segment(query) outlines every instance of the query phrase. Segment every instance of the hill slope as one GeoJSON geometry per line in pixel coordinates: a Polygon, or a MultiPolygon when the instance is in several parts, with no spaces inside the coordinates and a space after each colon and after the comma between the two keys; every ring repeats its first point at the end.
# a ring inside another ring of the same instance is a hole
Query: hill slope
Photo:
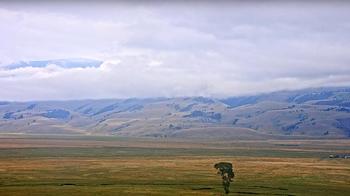
{"type": "Polygon", "coordinates": [[[17,102],[0,102],[0,134],[67,134],[112,135],[144,137],[169,137],[192,138],[243,138],[262,139],[287,136],[310,137],[322,137],[326,138],[339,137],[346,138],[350,136],[350,88],[322,88],[318,89],[308,89],[296,91],[285,91],[253,96],[235,97],[224,99],[215,99],[202,97],[172,98],[131,99],[97,100],[61,101],[17,102]]]}

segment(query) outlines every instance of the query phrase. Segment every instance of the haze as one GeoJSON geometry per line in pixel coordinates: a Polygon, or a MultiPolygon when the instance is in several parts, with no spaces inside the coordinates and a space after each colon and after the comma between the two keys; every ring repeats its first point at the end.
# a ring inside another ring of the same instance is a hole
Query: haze
{"type": "Polygon", "coordinates": [[[154,1],[139,3],[115,2],[85,3],[81,2],[71,3],[67,1],[50,3],[28,3],[17,1],[1,1],[0,6],[0,99],[22,101],[29,100],[121,98],[136,97],[168,97],[191,96],[223,97],[254,94],[282,90],[329,86],[348,86],[350,82],[350,4],[343,1],[309,1],[308,3],[287,1],[281,3],[274,1],[244,3],[240,1],[233,2],[169,3],[154,1]],[[94,67],[63,67],[52,63],[42,67],[25,66],[14,68],[6,67],[16,62],[72,58],[93,59],[103,61],[101,65],[94,67]]]}

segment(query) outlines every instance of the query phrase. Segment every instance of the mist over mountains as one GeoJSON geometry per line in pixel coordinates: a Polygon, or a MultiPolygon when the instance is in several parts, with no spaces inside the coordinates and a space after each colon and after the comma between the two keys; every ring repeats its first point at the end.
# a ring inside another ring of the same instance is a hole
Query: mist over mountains
{"type": "Polygon", "coordinates": [[[15,69],[28,67],[37,68],[41,68],[46,67],[52,65],[57,66],[63,68],[77,68],[98,67],[104,62],[98,60],[82,58],[72,58],[70,59],[62,59],[46,60],[26,61],[20,61],[16,62],[3,66],[6,69],[15,69]]]}
{"type": "Polygon", "coordinates": [[[0,134],[53,134],[96,135],[112,135],[136,137],[179,138],[188,138],[263,139],[279,137],[297,137],[346,138],[350,137],[350,88],[339,87],[337,88],[327,88],[307,89],[295,91],[282,91],[251,96],[237,97],[231,97],[223,99],[200,97],[156,98],[137,99],[139,98],[125,99],[78,100],[62,101],[0,102],[0,134]]]}
{"type": "MultiPolygon", "coordinates": [[[[185,97],[163,98],[99,99],[83,100],[10,102],[4,101],[0,102],[0,134],[39,134],[112,135],[136,137],[179,138],[192,138],[261,139],[281,137],[300,137],[345,138],[350,137],[350,88],[341,87],[312,88],[290,91],[278,91],[270,93],[264,93],[252,96],[238,96],[223,98],[214,98],[193,96],[185,97]]],[[[71,69],[84,68],[100,69],[104,62],[98,60],[79,58],[64,59],[33,61],[21,61],[4,66],[4,70],[15,70],[29,68],[45,68],[53,66],[57,69],[71,69]]]]}

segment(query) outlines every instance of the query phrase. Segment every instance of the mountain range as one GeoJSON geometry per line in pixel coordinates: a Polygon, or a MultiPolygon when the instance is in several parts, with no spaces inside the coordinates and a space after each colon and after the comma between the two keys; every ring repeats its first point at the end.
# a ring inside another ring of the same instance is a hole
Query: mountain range
{"type": "Polygon", "coordinates": [[[113,99],[97,100],[40,101],[20,102],[12,102],[4,101],[0,102],[0,134],[27,134],[84,135],[112,135],[134,137],[181,138],[253,139],[261,139],[290,137],[309,138],[350,138],[350,88],[344,87],[330,87],[287,91],[282,91],[251,96],[231,97],[221,99],[217,98],[199,97],[113,99]]]}
{"type": "Polygon", "coordinates": [[[91,59],[81,58],[71,58],[69,59],[61,59],[47,60],[27,61],[20,61],[16,62],[3,66],[3,68],[10,69],[15,69],[29,67],[40,68],[45,67],[51,65],[53,65],[64,68],[76,68],[81,67],[79,68],[94,67],[99,67],[103,62],[103,61],[91,59]]]}

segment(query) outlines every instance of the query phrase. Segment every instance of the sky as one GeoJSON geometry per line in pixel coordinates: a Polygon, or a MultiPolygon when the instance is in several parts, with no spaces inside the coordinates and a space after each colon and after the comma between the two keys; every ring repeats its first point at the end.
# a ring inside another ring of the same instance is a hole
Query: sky
{"type": "Polygon", "coordinates": [[[329,86],[350,86],[350,4],[345,1],[310,1],[171,1],[91,1],[87,2],[77,1],[73,3],[68,1],[0,1],[0,100],[20,101],[35,100],[51,100],[150,97],[175,97],[192,96],[223,97],[249,95],[276,91],[329,86]],[[95,67],[63,67],[53,64],[42,67],[34,67],[28,66],[10,69],[8,65],[18,62],[71,58],[78,59],[91,59],[103,61],[102,65],[95,67]]]}

